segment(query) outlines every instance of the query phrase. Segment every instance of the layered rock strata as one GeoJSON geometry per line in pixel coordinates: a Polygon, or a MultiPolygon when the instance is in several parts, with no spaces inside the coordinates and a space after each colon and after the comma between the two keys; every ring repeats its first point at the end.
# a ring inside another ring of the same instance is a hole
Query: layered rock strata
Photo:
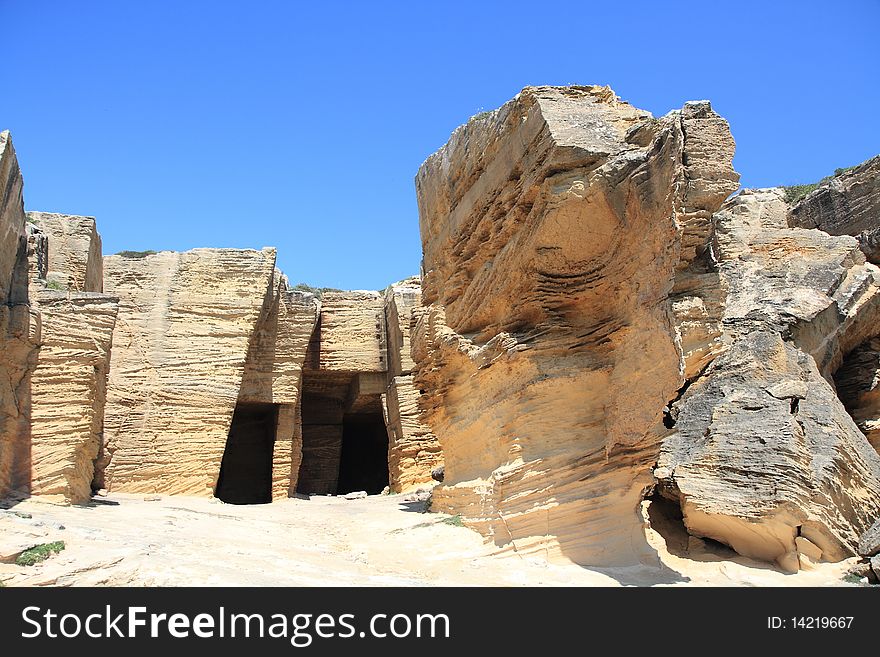
{"type": "Polygon", "coordinates": [[[32,376],[32,493],[54,501],[69,503],[87,503],[91,497],[95,460],[102,445],[107,374],[109,365],[113,330],[116,320],[117,304],[114,298],[102,294],[82,292],[68,293],[46,289],[39,292],[36,297],[42,314],[42,341],[38,364],[32,376]]]}
{"type": "Polygon", "coordinates": [[[26,495],[30,492],[31,462],[31,376],[36,365],[40,339],[40,317],[38,309],[29,301],[29,240],[23,204],[23,181],[9,131],[0,132],[0,349],[0,451],[0,498],[26,495]]]}
{"type": "Polygon", "coordinates": [[[414,386],[412,373],[414,366],[411,354],[411,339],[413,312],[420,304],[421,294],[420,279],[412,278],[389,286],[385,292],[385,320],[387,331],[388,368],[388,385],[382,398],[389,443],[388,452],[389,486],[394,492],[401,492],[429,484],[433,485],[431,471],[443,465],[442,453],[437,439],[428,426],[421,422],[418,402],[421,392],[414,386]]]}
{"type": "Polygon", "coordinates": [[[867,263],[854,237],[833,237],[822,231],[788,228],[783,189],[747,190],[727,202],[716,216],[716,249],[720,274],[728,289],[723,338],[728,349],[671,404],[667,425],[672,427],[655,470],[662,492],[680,503],[688,532],[721,541],[746,556],[777,562],[793,572],[817,559],[837,560],[854,554],[859,536],[880,513],[880,460],[841,403],[830,380],[846,354],[878,330],[880,269],[867,263]]]}
{"type": "Polygon", "coordinates": [[[381,394],[386,390],[387,354],[384,303],[381,293],[371,291],[325,292],[321,302],[320,318],[312,336],[304,368],[304,389],[302,415],[303,453],[298,490],[303,493],[334,494],[339,490],[346,420],[357,423],[373,422],[382,418],[381,394]]]}
{"type": "Polygon", "coordinates": [[[456,130],[447,144],[423,164],[416,179],[423,249],[423,308],[418,311],[412,346],[423,421],[439,438],[446,464],[444,485],[435,488],[432,508],[457,514],[504,548],[561,552],[581,564],[633,563],[648,554],[638,510],[663,433],[663,409],[686,379],[718,349],[719,298],[705,282],[717,277],[708,248],[712,214],[737,184],[731,165],[734,146],[725,122],[702,101],[658,119],[621,101],[604,87],[526,88],[514,100],[456,130]]]}
{"type": "Polygon", "coordinates": [[[823,182],[817,188],[793,205],[788,211],[788,222],[792,227],[817,228],[832,235],[851,235],[857,238],[861,248],[870,262],[880,265],[880,155],[861,164],[843,171],[823,182]]]}
{"type": "Polygon", "coordinates": [[[273,459],[278,465],[278,478],[271,482],[272,495],[282,494],[294,486],[297,436],[293,427],[298,399],[299,367],[316,314],[315,301],[291,294],[275,269],[275,250],[197,249],[183,253],[163,252],[141,258],[109,256],[104,260],[105,289],[119,298],[119,317],[114,337],[105,422],[105,440],[95,484],[117,491],[212,495],[216,487],[234,413],[239,399],[282,405],[276,416],[281,432],[273,459]]]}
{"type": "Polygon", "coordinates": [[[45,278],[50,288],[84,292],[103,292],[103,266],[101,238],[97,231],[95,219],[91,217],[41,212],[27,212],[27,220],[41,232],[48,240],[46,271],[45,278]]]}

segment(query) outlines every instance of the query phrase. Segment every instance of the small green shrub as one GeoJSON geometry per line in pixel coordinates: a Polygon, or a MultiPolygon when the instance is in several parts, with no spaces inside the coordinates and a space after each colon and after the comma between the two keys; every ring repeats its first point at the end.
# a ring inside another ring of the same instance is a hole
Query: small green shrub
{"type": "Polygon", "coordinates": [[[787,186],[783,188],[785,192],[785,199],[789,204],[793,204],[797,202],[819,187],[820,183],[815,183],[811,184],[787,186]]]}
{"type": "Polygon", "coordinates": [[[461,516],[457,514],[443,519],[440,521],[445,524],[457,527],[463,527],[464,525],[461,516]]]}
{"type": "Polygon", "coordinates": [[[799,201],[812,192],[824,184],[831,181],[834,177],[839,176],[853,170],[861,164],[848,167],[836,168],[833,175],[827,176],[815,183],[810,184],[786,186],[783,188],[785,192],[785,199],[789,204],[793,204],[799,201]]]}
{"type": "Polygon", "coordinates": [[[64,541],[56,541],[56,542],[41,544],[30,548],[21,553],[15,561],[16,565],[23,566],[31,566],[41,562],[47,559],[54,554],[61,552],[65,547],[64,541]]]}
{"type": "Polygon", "coordinates": [[[324,293],[329,292],[341,292],[342,290],[330,287],[315,287],[302,282],[295,284],[292,289],[310,293],[314,295],[319,299],[322,299],[324,293]]]}
{"type": "Polygon", "coordinates": [[[858,575],[854,573],[848,573],[842,577],[842,581],[853,584],[863,584],[863,578],[858,575]]]}
{"type": "Polygon", "coordinates": [[[63,285],[59,282],[54,280],[46,282],[46,288],[51,290],[64,291],[65,289],[63,285]]]}
{"type": "Polygon", "coordinates": [[[137,251],[133,251],[125,250],[119,252],[116,254],[124,258],[139,259],[145,258],[145,257],[156,254],[157,252],[153,250],[137,251]]]}

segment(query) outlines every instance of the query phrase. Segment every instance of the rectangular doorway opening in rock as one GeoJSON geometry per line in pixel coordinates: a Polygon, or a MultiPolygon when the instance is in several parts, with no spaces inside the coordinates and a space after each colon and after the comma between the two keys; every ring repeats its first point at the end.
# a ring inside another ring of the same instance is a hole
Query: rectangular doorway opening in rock
{"type": "Polygon", "coordinates": [[[272,464],[278,413],[277,404],[239,403],[235,409],[222,461],[215,493],[216,497],[227,503],[236,504],[259,504],[271,502],[272,464]]]}
{"type": "Polygon", "coordinates": [[[297,485],[297,493],[330,495],[361,491],[373,494],[381,492],[388,483],[388,436],[384,420],[380,397],[370,376],[355,372],[330,372],[305,369],[303,373],[303,385],[301,401],[302,435],[302,458],[297,485]]]}
{"type": "Polygon", "coordinates": [[[343,432],[338,484],[338,493],[343,494],[358,491],[365,491],[369,494],[379,494],[388,484],[388,436],[383,414],[379,413],[368,413],[346,414],[343,420],[343,432]]]}

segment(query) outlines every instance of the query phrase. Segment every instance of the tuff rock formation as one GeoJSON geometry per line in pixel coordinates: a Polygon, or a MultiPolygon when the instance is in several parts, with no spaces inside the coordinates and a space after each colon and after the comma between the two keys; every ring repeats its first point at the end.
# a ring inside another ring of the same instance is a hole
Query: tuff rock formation
{"type": "Polygon", "coordinates": [[[731,166],[734,145],[726,124],[706,102],[692,103],[658,120],[620,100],[606,87],[525,88],[514,100],[456,130],[447,144],[423,164],[416,179],[424,258],[423,301],[412,340],[424,422],[439,438],[445,458],[445,482],[434,490],[432,508],[454,513],[501,545],[517,550],[560,551],[581,564],[635,563],[648,553],[638,509],[664,434],[663,411],[686,378],[720,350],[721,306],[709,247],[712,214],[738,184],[731,166]]]}
{"type": "Polygon", "coordinates": [[[880,226],[877,221],[880,216],[880,155],[857,166],[844,170],[827,180],[791,207],[788,214],[789,225],[793,227],[816,228],[832,235],[851,235],[857,238],[861,248],[870,262],[880,265],[880,226]]]}

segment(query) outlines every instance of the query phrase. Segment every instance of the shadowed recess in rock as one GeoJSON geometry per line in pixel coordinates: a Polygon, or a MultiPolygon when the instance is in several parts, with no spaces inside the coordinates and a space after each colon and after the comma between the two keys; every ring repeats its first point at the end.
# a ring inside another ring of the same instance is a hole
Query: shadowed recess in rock
{"type": "Polygon", "coordinates": [[[380,409],[372,413],[347,414],[344,418],[337,493],[343,494],[356,491],[364,491],[370,494],[379,494],[388,484],[388,434],[380,409]]]}
{"type": "Polygon", "coordinates": [[[238,504],[259,504],[271,502],[272,464],[278,413],[276,404],[238,404],[234,413],[222,461],[215,496],[227,503],[238,504]]]}

